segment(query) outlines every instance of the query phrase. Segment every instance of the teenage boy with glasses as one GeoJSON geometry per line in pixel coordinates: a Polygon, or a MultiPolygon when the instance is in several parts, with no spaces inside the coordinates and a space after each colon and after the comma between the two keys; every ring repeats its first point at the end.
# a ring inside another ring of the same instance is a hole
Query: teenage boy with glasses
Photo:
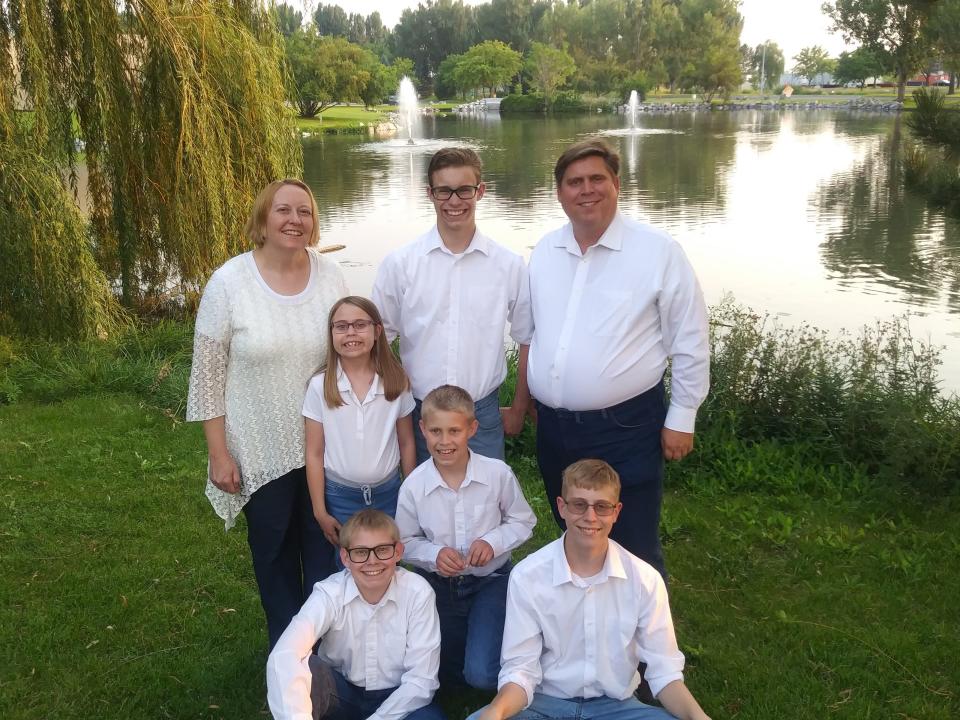
{"type": "Polygon", "coordinates": [[[312,594],[284,631],[269,657],[267,665],[268,704],[276,720],[301,720],[305,718],[340,720],[446,720],[443,711],[432,699],[436,689],[440,650],[440,631],[433,590],[424,579],[397,566],[404,550],[395,521],[380,510],[364,509],[352,516],[340,529],[340,557],[346,569],[316,584],[312,594]],[[319,639],[317,655],[311,651],[319,639]]]}
{"type": "Polygon", "coordinates": [[[428,163],[426,192],[436,212],[436,225],[417,240],[389,254],[380,265],[371,296],[381,312],[388,339],[400,338],[400,354],[416,400],[414,420],[418,464],[430,457],[419,426],[421,401],[434,388],[447,383],[465,388],[475,400],[479,429],[469,446],[481,455],[504,459],[504,434],[517,434],[522,428],[524,414],[529,404],[525,371],[519,374],[513,405],[500,411],[498,390],[506,375],[504,351],[505,322],[511,322],[511,337],[523,348],[530,339],[512,330],[514,313],[529,315],[523,259],[476,230],[476,206],[487,189],[481,178],[482,161],[472,149],[452,147],[439,150],[428,163]]]}
{"type": "Polygon", "coordinates": [[[620,512],[620,479],[612,467],[603,461],[590,459],[576,462],[564,471],[558,509],[567,526],[563,536],[518,563],[511,573],[508,591],[498,694],[488,706],[473,714],[469,720],[536,720],[579,718],[586,720],[709,720],[683,681],[684,658],[677,646],[664,580],[654,568],[608,538],[620,512]],[[663,709],[644,704],[633,695],[641,680],[637,667],[641,660],[647,663],[646,679],[663,709]]]}

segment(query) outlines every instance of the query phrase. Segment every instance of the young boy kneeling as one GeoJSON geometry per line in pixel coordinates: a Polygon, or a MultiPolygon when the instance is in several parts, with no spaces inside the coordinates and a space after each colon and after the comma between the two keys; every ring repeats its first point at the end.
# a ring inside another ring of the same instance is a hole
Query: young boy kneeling
{"type": "Polygon", "coordinates": [[[605,461],[584,459],[565,469],[558,509],[568,528],[562,537],[519,562],[510,577],[498,694],[490,704],[470,717],[482,720],[564,718],[602,718],[610,720],[709,720],[682,680],[683,659],[675,638],[665,585],[657,571],[607,537],[621,509],[619,476],[605,461]],[[645,676],[653,693],[666,710],[646,705],[633,697],[641,679],[636,667],[641,660],[647,664],[645,676]]]}
{"type": "Polygon", "coordinates": [[[400,488],[396,519],[407,550],[405,559],[421,572],[436,592],[442,637],[440,679],[483,689],[495,689],[500,668],[500,649],[512,550],[530,538],[536,520],[511,469],[501,460],[485,457],[468,449],[468,442],[478,427],[471,395],[459,386],[443,385],[429,392],[423,400],[421,426],[431,458],[417,467],[400,488]]]}
{"type": "Polygon", "coordinates": [[[440,650],[440,636],[434,593],[427,582],[417,575],[396,566],[404,552],[396,524],[389,516],[379,510],[365,509],[352,516],[340,529],[340,557],[346,569],[316,584],[311,595],[283,633],[267,662],[268,703],[276,720],[334,719],[339,720],[402,720],[445,720],[444,712],[431,700],[438,686],[437,676],[440,650]],[[321,640],[317,656],[311,653],[316,640],[321,640]]]}

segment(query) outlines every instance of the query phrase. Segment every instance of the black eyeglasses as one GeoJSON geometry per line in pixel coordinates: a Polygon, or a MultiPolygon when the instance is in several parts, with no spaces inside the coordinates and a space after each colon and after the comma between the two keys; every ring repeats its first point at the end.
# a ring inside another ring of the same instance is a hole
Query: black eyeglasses
{"type": "Polygon", "coordinates": [[[568,500],[564,497],[564,502],[569,511],[575,515],[581,515],[586,513],[589,508],[593,508],[597,516],[608,516],[614,513],[617,504],[602,501],[591,503],[581,499],[568,500]]]}
{"type": "Polygon", "coordinates": [[[350,560],[355,563],[365,563],[369,558],[372,551],[378,560],[388,560],[393,558],[396,553],[396,543],[379,545],[373,548],[363,547],[356,547],[348,549],[346,551],[350,560]]]}
{"type": "Polygon", "coordinates": [[[334,332],[338,334],[346,334],[351,327],[357,332],[362,332],[376,323],[370,320],[359,319],[351,322],[341,321],[334,322],[331,326],[334,332]]]}
{"type": "Polygon", "coordinates": [[[442,201],[449,200],[455,193],[459,199],[471,199],[475,197],[479,189],[479,185],[464,185],[456,188],[452,188],[445,186],[431,187],[430,191],[433,198],[442,201]]]}

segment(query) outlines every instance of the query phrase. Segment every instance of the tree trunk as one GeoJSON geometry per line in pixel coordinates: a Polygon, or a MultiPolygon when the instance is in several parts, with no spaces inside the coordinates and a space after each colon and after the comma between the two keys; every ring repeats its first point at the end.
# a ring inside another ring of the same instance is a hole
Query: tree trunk
{"type": "Polygon", "coordinates": [[[905,68],[899,68],[898,73],[897,102],[903,103],[905,99],[907,76],[907,72],[905,68]]]}

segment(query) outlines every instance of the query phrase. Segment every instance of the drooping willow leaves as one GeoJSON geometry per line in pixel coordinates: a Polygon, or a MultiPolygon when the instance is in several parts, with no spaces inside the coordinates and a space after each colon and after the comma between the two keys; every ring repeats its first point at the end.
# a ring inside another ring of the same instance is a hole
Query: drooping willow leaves
{"type": "MultiPolygon", "coordinates": [[[[86,208],[91,228],[89,250],[128,306],[198,286],[217,265],[246,247],[240,230],[257,190],[274,178],[300,174],[302,159],[285,93],[282,46],[266,7],[256,0],[130,0],[120,7],[111,0],[8,0],[0,5],[0,42],[14,49],[13,57],[0,58],[0,139],[33,150],[75,183],[75,170],[82,165],[86,176],[86,208]]],[[[51,207],[52,217],[32,216],[41,229],[70,209],[51,207]]],[[[1,227],[3,243],[13,241],[1,227]]]]}

